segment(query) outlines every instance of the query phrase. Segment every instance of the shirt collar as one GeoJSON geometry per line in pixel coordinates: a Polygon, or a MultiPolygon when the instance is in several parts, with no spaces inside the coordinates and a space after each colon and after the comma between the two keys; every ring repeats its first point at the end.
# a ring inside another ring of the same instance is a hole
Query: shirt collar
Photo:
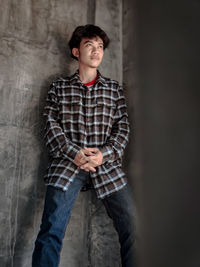
{"type": "MultiPolygon", "coordinates": [[[[79,74],[79,70],[77,69],[73,75],[72,75],[70,80],[71,82],[71,84],[79,84],[83,85],[83,84],[80,79],[79,74]]],[[[96,85],[97,83],[101,83],[103,86],[107,87],[107,84],[105,79],[101,74],[98,69],[97,71],[97,76],[98,76],[96,81],[96,85]]]]}

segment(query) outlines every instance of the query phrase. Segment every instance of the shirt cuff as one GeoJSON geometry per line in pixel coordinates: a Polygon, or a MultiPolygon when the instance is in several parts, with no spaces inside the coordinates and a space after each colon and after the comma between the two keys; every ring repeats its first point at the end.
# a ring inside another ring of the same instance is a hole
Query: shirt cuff
{"type": "Polygon", "coordinates": [[[63,152],[64,156],[71,160],[73,163],[74,161],[74,159],[76,155],[81,149],[82,148],[75,144],[70,144],[68,145],[67,146],[67,150],[66,148],[63,152]]]}
{"type": "Polygon", "coordinates": [[[101,163],[109,162],[111,159],[113,155],[113,148],[112,150],[111,146],[107,145],[105,146],[104,146],[98,149],[101,151],[101,152],[103,156],[103,162],[101,163]]]}

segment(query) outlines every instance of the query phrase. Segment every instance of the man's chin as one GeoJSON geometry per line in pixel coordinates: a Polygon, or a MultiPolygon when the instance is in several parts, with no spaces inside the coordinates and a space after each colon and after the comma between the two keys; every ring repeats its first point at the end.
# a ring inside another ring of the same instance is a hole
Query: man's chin
{"type": "Polygon", "coordinates": [[[92,68],[96,68],[101,64],[93,64],[89,66],[92,68]]]}
{"type": "Polygon", "coordinates": [[[101,61],[97,60],[96,60],[92,62],[91,63],[91,67],[92,67],[96,68],[100,65],[101,61]]]}

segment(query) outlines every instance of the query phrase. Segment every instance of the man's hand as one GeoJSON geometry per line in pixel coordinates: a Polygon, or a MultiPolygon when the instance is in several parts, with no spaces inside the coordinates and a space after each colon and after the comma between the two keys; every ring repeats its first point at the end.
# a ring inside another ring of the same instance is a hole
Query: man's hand
{"type": "Polygon", "coordinates": [[[88,166],[85,167],[87,168],[82,168],[82,167],[85,163],[86,165],[89,159],[88,157],[91,155],[93,155],[93,153],[85,149],[81,149],[76,155],[74,161],[75,164],[83,169],[87,171],[90,171],[95,172],[96,170],[92,165],[88,166]]]}
{"type": "Polygon", "coordinates": [[[103,156],[101,152],[98,148],[90,148],[84,147],[84,149],[81,149],[77,154],[74,160],[74,163],[82,169],[86,171],[90,171],[94,172],[97,170],[94,168],[102,164],[103,160],[103,156]]]}
{"type": "Polygon", "coordinates": [[[94,168],[101,165],[103,161],[103,156],[101,151],[97,148],[90,148],[84,147],[84,151],[88,151],[86,152],[91,154],[88,154],[87,158],[87,162],[83,163],[80,167],[80,168],[86,170],[87,172],[88,168],[94,168]]]}

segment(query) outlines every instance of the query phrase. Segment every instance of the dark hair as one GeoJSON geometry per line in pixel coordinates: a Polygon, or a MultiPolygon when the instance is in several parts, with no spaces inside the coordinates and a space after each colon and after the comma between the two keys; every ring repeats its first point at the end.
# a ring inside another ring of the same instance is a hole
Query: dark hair
{"type": "Polygon", "coordinates": [[[71,57],[77,60],[79,59],[72,54],[72,49],[74,48],[78,48],[80,47],[80,43],[83,37],[84,38],[90,38],[98,36],[99,37],[102,39],[104,47],[104,49],[108,47],[110,41],[106,33],[99,27],[91,24],[88,24],[84,26],[79,26],[75,29],[69,42],[68,43],[69,46],[71,51],[71,57]]]}

